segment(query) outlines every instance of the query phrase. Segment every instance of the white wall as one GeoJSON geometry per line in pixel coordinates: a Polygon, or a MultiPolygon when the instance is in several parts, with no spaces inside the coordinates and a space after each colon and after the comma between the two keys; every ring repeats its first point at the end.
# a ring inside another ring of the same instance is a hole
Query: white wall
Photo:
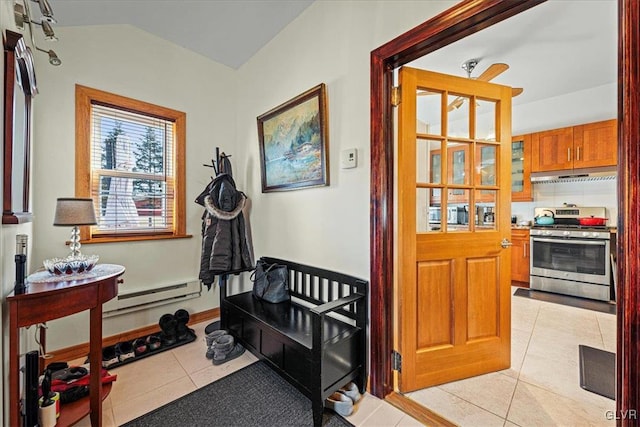
{"type": "Polygon", "coordinates": [[[257,256],[265,255],[276,256],[333,269],[365,278],[369,277],[370,226],[369,219],[370,142],[369,135],[370,89],[370,52],[381,45],[454,4],[456,2],[394,1],[316,1],[239,70],[237,134],[239,146],[245,147],[240,168],[244,173],[246,189],[253,199],[254,244],[257,256]],[[256,117],[321,82],[326,83],[328,92],[330,171],[331,186],[293,191],[262,194],[256,117]],[[354,169],[339,169],[339,152],[348,148],[358,148],[358,167],[354,169]]]}
{"type": "MultiPolygon", "coordinates": [[[[200,232],[202,207],[192,202],[210,180],[212,169],[202,167],[203,163],[210,163],[216,144],[229,154],[235,152],[235,76],[233,70],[128,25],[56,28],[60,40],[54,48],[64,63],[56,68],[43,61],[38,64],[38,78],[40,87],[35,118],[33,202],[34,214],[34,248],[32,252],[33,267],[41,266],[43,259],[66,255],[70,229],[52,226],[56,198],[74,196],[75,98],[75,83],[187,112],[186,184],[187,232],[194,237],[187,239],[82,245],[83,253],[100,254],[100,262],[125,265],[126,271],[120,292],[197,280],[201,242],[200,232]]],[[[184,308],[193,313],[213,308],[219,305],[217,291],[205,292],[201,298],[130,314],[105,319],[103,332],[106,336],[156,323],[163,313],[173,313],[178,308],[184,308]]],[[[48,341],[52,350],[88,341],[88,313],[82,313],[49,323],[48,341]]]]}

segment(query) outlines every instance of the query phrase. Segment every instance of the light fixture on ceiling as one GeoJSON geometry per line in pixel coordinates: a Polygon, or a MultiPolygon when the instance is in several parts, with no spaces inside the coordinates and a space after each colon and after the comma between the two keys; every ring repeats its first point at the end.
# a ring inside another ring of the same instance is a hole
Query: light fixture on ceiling
{"type": "Polygon", "coordinates": [[[56,24],[57,22],[53,15],[53,11],[48,1],[49,0],[32,0],[33,2],[38,3],[41,11],[42,17],[43,20],[52,23],[56,24]]]}
{"type": "Polygon", "coordinates": [[[57,22],[53,16],[53,11],[48,0],[30,0],[39,4],[42,15],[40,22],[36,21],[31,18],[30,10],[28,4],[29,0],[24,0],[23,4],[16,2],[14,6],[14,16],[16,25],[20,30],[24,29],[26,23],[28,26],[33,47],[37,50],[48,54],[50,64],[57,66],[63,63],[54,51],[40,48],[36,45],[32,23],[41,26],[43,30],[45,41],[58,41],[51,24],[57,22]]]}

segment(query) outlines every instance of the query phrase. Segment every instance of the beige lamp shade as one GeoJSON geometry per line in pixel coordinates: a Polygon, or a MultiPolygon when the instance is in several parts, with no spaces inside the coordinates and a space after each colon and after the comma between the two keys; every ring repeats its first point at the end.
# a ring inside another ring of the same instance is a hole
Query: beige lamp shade
{"type": "Polygon", "coordinates": [[[97,224],[93,202],[92,198],[58,198],[57,201],[53,226],[74,226],[93,225],[97,224]]]}

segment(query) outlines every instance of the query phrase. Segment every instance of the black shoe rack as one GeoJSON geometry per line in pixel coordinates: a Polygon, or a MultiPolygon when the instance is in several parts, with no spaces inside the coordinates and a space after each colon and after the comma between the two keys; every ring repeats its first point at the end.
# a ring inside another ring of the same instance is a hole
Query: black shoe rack
{"type": "MultiPolygon", "coordinates": [[[[132,343],[138,338],[146,340],[147,337],[154,336],[161,338],[161,344],[159,348],[152,350],[149,348],[149,344],[147,344],[147,350],[145,353],[137,354],[135,357],[126,359],[112,364],[108,366],[102,366],[106,369],[110,369],[119,367],[136,361],[148,357],[195,341],[197,337],[193,329],[189,329],[187,336],[181,339],[176,338],[175,342],[171,344],[166,344],[164,340],[162,339],[163,333],[159,331],[159,332],[141,336],[133,339],[128,342],[132,343]]],[[[114,347],[116,345],[105,347],[103,349],[103,354],[105,348],[114,347]]]]}

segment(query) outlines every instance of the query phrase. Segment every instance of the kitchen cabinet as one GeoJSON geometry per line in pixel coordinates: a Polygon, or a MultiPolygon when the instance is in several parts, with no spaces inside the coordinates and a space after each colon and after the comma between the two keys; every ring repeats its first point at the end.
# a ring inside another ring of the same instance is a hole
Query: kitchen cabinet
{"type": "MultiPolygon", "coordinates": [[[[468,185],[469,183],[470,160],[469,155],[469,144],[462,144],[447,148],[448,162],[448,178],[447,183],[455,185],[468,185]]],[[[448,189],[448,203],[468,203],[468,190],[460,189],[448,189]]]]}
{"type": "Polygon", "coordinates": [[[614,119],[605,121],[591,123],[539,132],[532,135],[532,172],[539,172],[609,166],[615,166],[617,162],[617,121],[614,119]]]}
{"type": "Polygon", "coordinates": [[[532,134],[512,136],[512,148],[511,152],[512,156],[512,201],[533,201],[530,177],[531,171],[531,154],[532,134]]]}
{"type": "Polygon", "coordinates": [[[514,286],[529,287],[530,261],[530,234],[529,229],[517,229],[513,228],[511,235],[512,244],[511,265],[511,279],[514,286]]]}
{"type": "MultiPolygon", "coordinates": [[[[447,183],[450,184],[468,185],[470,165],[469,148],[468,143],[447,148],[447,183]]],[[[442,184],[442,155],[440,150],[434,150],[430,152],[430,159],[431,183],[442,184]]],[[[447,200],[448,204],[457,203],[468,203],[468,190],[458,189],[449,189],[447,200]]],[[[441,204],[441,189],[431,189],[431,204],[441,204]]]]}

